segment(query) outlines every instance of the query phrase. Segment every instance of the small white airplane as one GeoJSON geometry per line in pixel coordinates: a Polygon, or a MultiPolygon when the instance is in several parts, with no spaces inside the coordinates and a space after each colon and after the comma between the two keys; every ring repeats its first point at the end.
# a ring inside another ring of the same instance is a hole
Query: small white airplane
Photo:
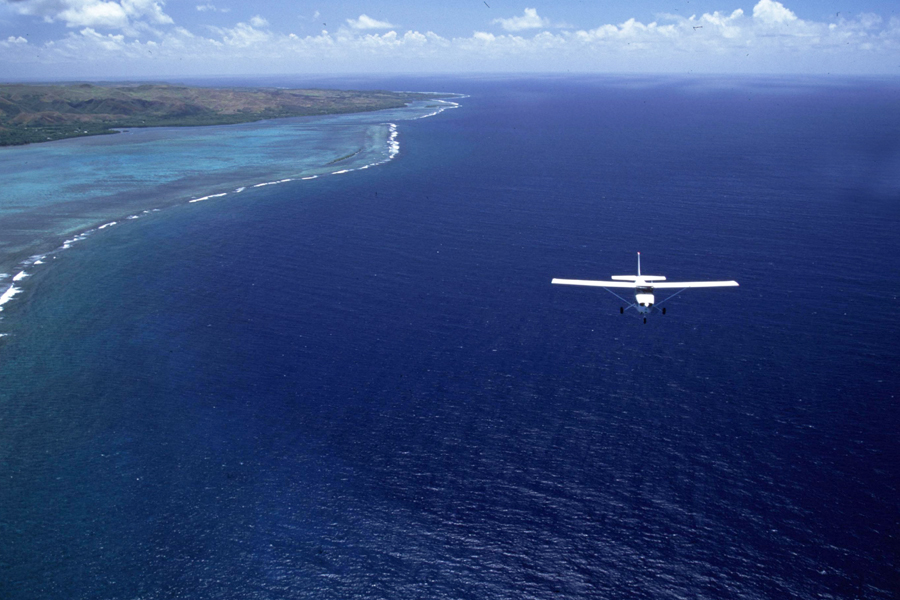
{"type": "Polygon", "coordinates": [[[635,303],[629,303],[627,307],[620,307],[620,314],[633,307],[643,318],[643,322],[647,323],[646,315],[650,314],[654,309],[659,310],[662,314],[666,314],[666,308],[659,308],[660,304],[678,295],[689,288],[730,287],[740,285],[734,281],[667,282],[665,276],[642,275],[640,265],[640,252],[637,252],[637,275],[620,275],[612,276],[612,281],[600,281],[565,279],[554,278],[551,283],[556,284],[601,287],[624,302],[630,302],[608,288],[627,288],[634,289],[635,295],[635,303]],[[678,289],[678,291],[659,302],[655,302],[654,289],[678,289]]]}

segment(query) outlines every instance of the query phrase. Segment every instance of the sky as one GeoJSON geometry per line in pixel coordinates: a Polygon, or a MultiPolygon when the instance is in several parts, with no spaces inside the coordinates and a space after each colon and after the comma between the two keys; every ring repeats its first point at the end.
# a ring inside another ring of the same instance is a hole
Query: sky
{"type": "Polygon", "coordinates": [[[0,80],[110,79],[244,75],[398,73],[650,73],[900,75],[900,2],[877,0],[603,0],[443,0],[355,0],[322,2],[301,0],[53,0],[0,0],[0,80]]]}

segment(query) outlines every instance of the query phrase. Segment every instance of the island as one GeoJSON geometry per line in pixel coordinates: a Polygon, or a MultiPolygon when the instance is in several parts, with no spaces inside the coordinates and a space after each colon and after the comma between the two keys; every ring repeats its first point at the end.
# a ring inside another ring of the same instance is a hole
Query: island
{"type": "Polygon", "coordinates": [[[112,85],[80,83],[63,85],[44,84],[0,84],[0,146],[18,145],[91,135],[110,134],[122,129],[141,127],[223,125],[277,118],[362,112],[401,107],[413,101],[440,98],[438,94],[380,91],[356,91],[321,89],[241,88],[194,87],[165,84],[150,84],[112,85]]]}

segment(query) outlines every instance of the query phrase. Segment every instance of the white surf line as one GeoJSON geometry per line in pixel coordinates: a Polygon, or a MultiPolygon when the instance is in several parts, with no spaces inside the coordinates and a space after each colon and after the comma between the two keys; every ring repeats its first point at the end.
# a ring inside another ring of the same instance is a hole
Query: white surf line
{"type": "MultiPolygon", "coordinates": [[[[85,239],[94,232],[99,231],[117,225],[119,221],[111,221],[95,228],[84,231],[64,241],[62,245],[52,252],[45,254],[35,255],[20,263],[21,270],[12,278],[12,283],[0,297],[0,313],[3,309],[3,306],[13,299],[17,295],[23,291],[21,288],[15,285],[31,275],[24,269],[45,264],[45,258],[49,255],[53,255],[64,250],[68,250],[74,244],[85,239]]],[[[143,211],[146,213],[152,211],[143,211]]],[[[51,257],[55,259],[56,255],[51,257]]],[[[7,334],[0,334],[2,336],[7,334]]]]}
{"type": "MultiPolygon", "coordinates": [[[[23,270],[16,274],[12,279],[13,282],[0,297],[0,312],[3,312],[3,306],[11,300],[18,294],[22,292],[22,288],[16,287],[15,283],[21,281],[30,275],[23,270]]],[[[6,334],[0,334],[1,336],[6,334]]]]}
{"type": "MultiPolygon", "coordinates": [[[[111,221],[94,228],[84,231],[71,238],[65,240],[62,245],[55,250],[46,254],[40,254],[32,256],[19,264],[21,269],[12,279],[12,283],[0,297],[0,313],[3,309],[3,306],[13,299],[13,298],[24,290],[15,285],[31,275],[25,269],[35,266],[43,265],[48,255],[52,255],[53,260],[56,258],[55,254],[62,251],[67,250],[75,243],[82,241],[95,232],[117,225],[119,221],[111,221]]],[[[150,212],[154,212],[161,209],[144,210],[144,215],[150,212]]],[[[136,219],[140,217],[136,215],[132,215],[127,219],[136,219]]],[[[8,334],[0,334],[1,337],[8,334]]]]}
{"type": "MultiPolygon", "coordinates": [[[[253,185],[252,187],[257,188],[271,185],[275,185],[289,182],[294,181],[294,178],[287,178],[279,180],[261,183],[253,185]]],[[[239,188],[242,190],[246,188],[239,188]]]]}
{"type": "MultiPolygon", "coordinates": [[[[398,135],[398,129],[396,123],[384,123],[388,125],[390,134],[386,141],[388,155],[385,159],[353,168],[340,170],[331,172],[330,175],[338,175],[366,169],[388,163],[395,158],[400,151],[400,146],[397,140],[398,135]]],[[[318,176],[301,178],[304,179],[311,179],[318,176]]]]}
{"type": "Polygon", "coordinates": [[[61,247],[56,251],[69,249],[73,244],[86,238],[90,231],[78,235],[70,239],[65,241],[61,247]]]}
{"type": "MultiPolygon", "coordinates": [[[[411,120],[416,120],[431,117],[437,115],[447,110],[455,108],[460,108],[460,104],[449,100],[439,99],[434,100],[447,105],[445,106],[439,107],[437,111],[424,115],[417,117],[411,120]]],[[[465,95],[458,95],[457,98],[460,99],[470,97],[465,95]]]]}
{"type": "MultiPolygon", "coordinates": [[[[330,175],[338,175],[366,169],[388,163],[396,157],[400,151],[400,145],[397,139],[399,134],[398,127],[396,123],[383,123],[389,126],[389,130],[390,134],[386,141],[388,155],[385,159],[350,169],[344,169],[331,172],[330,175]]],[[[303,180],[316,178],[318,176],[303,177],[303,180]]]]}
{"type": "Polygon", "coordinates": [[[393,123],[388,123],[389,127],[390,135],[388,141],[389,156],[389,160],[394,158],[400,151],[400,146],[398,140],[397,142],[398,132],[397,125],[393,123]]]}
{"type": "MultiPolygon", "coordinates": [[[[70,248],[74,244],[87,238],[92,233],[117,225],[119,221],[113,221],[82,232],[69,239],[65,240],[62,245],[55,250],[44,255],[36,255],[21,264],[26,267],[43,265],[47,256],[70,248]]],[[[344,169],[332,172],[331,175],[343,174],[385,164],[393,160],[400,151],[398,127],[395,123],[386,123],[389,127],[390,134],[387,140],[388,155],[386,159],[351,169],[344,169]]],[[[0,297],[0,313],[3,309],[3,306],[24,290],[14,285],[31,275],[23,269],[13,277],[12,283],[0,297]]],[[[414,118],[417,119],[433,116],[448,109],[461,107],[458,103],[436,98],[435,101],[448,105],[442,107],[436,112],[414,118]]],[[[256,188],[295,181],[295,178],[287,178],[279,180],[261,183],[251,186],[256,188]]],[[[131,215],[125,218],[129,220],[139,219],[141,215],[145,215],[161,211],[161,208],[145,209],[138,215],[131,215]]],[[[189,204],[226,196],[226,192],[189,200],[189,204]]],[[[300,180],[312,180],[320,177],[320,175],[301,176],[300,180]]],[[[240,193],[247,189],[247,185],[234,189],[234,193],[240,193]]],[[[0,279],[9,275],[0,273],[0,279]]],[[[458,95],[457,98],[464,98],[469,96],[458,95]]],[[[0,333],[0,338],[9,334],[0,333]]]]}
{"type": "MultiPolygon", "coordinates": [[[[55,250],[46,254],[32,256],[21,264],[24,268],[46,264],[45,260],[49,254],[54,260],[56,253],[69,249],[76,243],[84,240],[93,233],[100,231],[119,224],[119,221],[112,221],[84,231],[66,240],[55,250]]],[[[24,269],[12,278],[12,283],[0,297],[0,313],[4,306],[23,290],[15,284],[30,276],[24,269]]],[[[161,211],[161,208],[145,209],[139,214],[127,216],[125,220],[133,220],[138,219],[142,216],[161,211]]],[[[190,203],[226,196],[227,192],[209,195],[201,198],[189,200],[190,203]]],[[[292,179],[284,179],[280,181],[267,183],[263,185],[292,181],[292,179]]],[[[244,191],[245,187],[239,187],[236,192],[244,191]]],[[[1,274],[0,279],[6,278],[9,274],[1,274]]],[[[9,334],[0,333],[0,338],[9,334]]]]}
{"type": "Polygon", "coordinates": [[[3,306],[11,300],[12,300],[14,296],[21,292],[22,290],[13,284],[0,296],[0,312],[4,311],[3,310],[3,306]]]}
{"type": "Polygon", "coordinates": [[[227,195],[227,193],[218,193],[220,194],[215,194],[206,196],[199,198],[190,200],[189,203],[194,203],[204,201],[209,199],[222,197],[227,195]]]}
{"type": "MultiPolygon", "coordinates": [[[[391,161],[400,153],[400,145],[397,139],[399,134],[397,123],[385,123],[389,128],[390,135],[387,140],[388,155],[386,159],[363,165],[359,167],[348,169],[342,169],[328,173],[326,175],[340,175],[381,165],[391,161]]],[[[410,119],[414,120],[436,115],[451,108],[459,108],[460,104],[449,100],[437,99],[432,100],[443,105],[434,112],[410,119]]],[[[252,185],[253,188],[257,188],[289,182],[297,180],[296,178],[287,178],[279,180],[264,182],[252,185]]],[[[222,193],[191,200],[189,202],[197,202],[226,195],[222,193]]],[[[298,180],[305,181],[315,179],[321,175],[302,176],[298,180]]],[[[239,193],[245,190],[246,186],[236,188],[235,193],[239,193]]],[[[468,97],[462,94],[457,94],[453,97],[460,99],[468,97]]]]}

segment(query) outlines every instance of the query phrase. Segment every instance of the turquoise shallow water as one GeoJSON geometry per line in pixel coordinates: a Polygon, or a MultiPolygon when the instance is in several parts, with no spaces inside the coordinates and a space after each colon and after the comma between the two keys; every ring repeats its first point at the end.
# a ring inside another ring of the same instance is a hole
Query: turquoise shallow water
{"type": "Polygon", "coordinates": [[[64,238],[117,219],[137,216],[143,211],[240,190],[251,186],[297,178],[321,176],[369,167],[391,159],[399,150],[393,123],[427,116],[453,104],[439,101],[417,102],[403,108],[359,114],[296,118],[217,127],[134,129],[115,135],[80,138],[42,144],[0,149],[0,169],[5,175],[0,195],[0,271],[1,288],[30,255],[55,249],[64,238]]]}

